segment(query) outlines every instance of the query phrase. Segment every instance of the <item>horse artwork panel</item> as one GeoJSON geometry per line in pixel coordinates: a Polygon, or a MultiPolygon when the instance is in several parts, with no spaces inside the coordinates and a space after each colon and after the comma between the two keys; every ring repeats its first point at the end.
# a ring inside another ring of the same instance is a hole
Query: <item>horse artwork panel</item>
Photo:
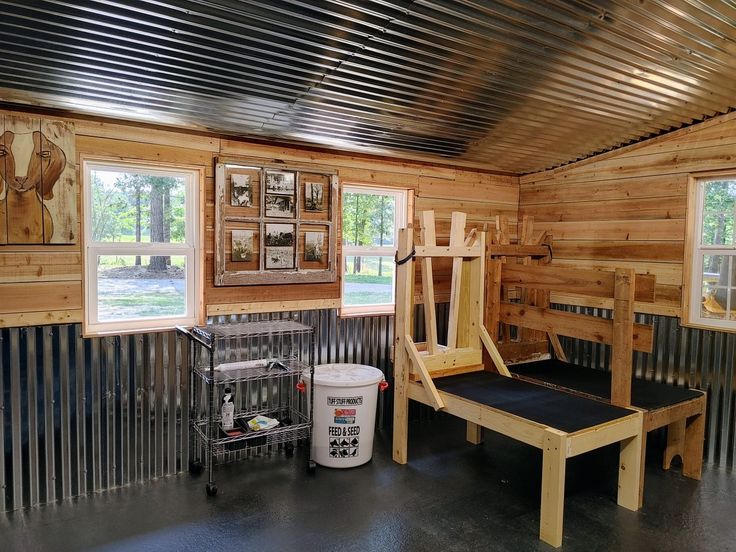
{"type": "Polygon", "coordinates": [[[3,118],[3,124],[0,128],[0,229],[0,243],[14,244],[75,243],[77,222],[76,191],[74,160],[74,140],[73,127],[66,123],[10,115],[3,118]]]}

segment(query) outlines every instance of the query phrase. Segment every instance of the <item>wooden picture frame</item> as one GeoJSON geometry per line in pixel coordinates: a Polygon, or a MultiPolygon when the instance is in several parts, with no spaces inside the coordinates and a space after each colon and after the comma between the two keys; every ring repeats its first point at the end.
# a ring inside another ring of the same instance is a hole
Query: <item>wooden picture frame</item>
{"type": "Polygon", "coordinates": [[[338,178],[335,170],[307,168],[283,165],[249,164],[245,161],[217,159],[215,174],[215,258],[214,285],[220,286],[334,282],[336,278],[336,251],[338,204],[338,178]]]}

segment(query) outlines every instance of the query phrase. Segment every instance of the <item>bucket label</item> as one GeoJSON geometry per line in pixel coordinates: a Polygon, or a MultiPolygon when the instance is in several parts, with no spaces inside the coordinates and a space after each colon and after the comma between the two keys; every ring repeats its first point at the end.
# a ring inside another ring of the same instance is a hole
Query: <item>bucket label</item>
{"type": "Polygon", "coordinates": [[[359,406],[363,404],[363,396],[351,397],[333,397],[327,396],[327,406],[359,406]]]}
{"type": "Polygon", "coordinates": [[[345,408],[339,408],[334,410],[334,424],[355,424],[356,420],[356,409],[352,408],[349,409],[345,408]]]}
{"type": "MultiPolygon", "coordinates": [[[[352,437],[330,437],[329,442],[329,456],[332,458],[353,458],[358,456],[359,446],[359,437],[356,435],[352,437]]],[[[343,428],[335,428],[338,429],[345,429],[343,428]]]]}

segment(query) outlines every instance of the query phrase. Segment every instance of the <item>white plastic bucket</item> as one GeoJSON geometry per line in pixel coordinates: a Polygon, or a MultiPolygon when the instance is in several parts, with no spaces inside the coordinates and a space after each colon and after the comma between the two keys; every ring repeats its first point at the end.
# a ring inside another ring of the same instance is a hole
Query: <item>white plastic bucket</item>
{"type": "MultiPolygon", "coordinates": [[[[383,373],[378,369],[370,366],[354,364],[327,364],[315,366],[313,426],[312,445],[312,460],[323,466],[337,468],[346,468],[362,465],[372,459],[374,431],[379,385],[384,378],[383,373]]],[[[302,375],[308,390],[310,383],[310,371],[305,371],[302,375]]]]}

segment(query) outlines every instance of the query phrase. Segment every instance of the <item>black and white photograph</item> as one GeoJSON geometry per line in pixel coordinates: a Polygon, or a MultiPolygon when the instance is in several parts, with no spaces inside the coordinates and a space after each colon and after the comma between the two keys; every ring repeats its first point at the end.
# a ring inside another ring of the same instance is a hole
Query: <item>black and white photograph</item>
{"type": "Polygon", "coordinates": [[[322,258],[324,239],[324,232],[306,232],[305,237],[305,250],[304,248],[305,261],[314,261],[319,262],[322,258]]]}
{"type": "Polygon", "coordinates": [[[233,262],[249,262],[253,260],[253,230],[232,230],[232,244],[231,249],[233,262]]]}
{"type": "Polygon", "coordinates": [[[251,183],[251,176],[242,174],[231,174],[231,180],[232,184],[231,203],[232,206],[245,207],[253,207],[253,199],[251,183]]]}
{"type": "Polygon", "coordinates": [[[324,192],[324,187],[322,183],[312,182],[306,182],[305,184],[304,203],[306,211],[325,211],[324,192]]]}
{"type": "Polygon", "coordinates": [[[270,194],[287,195],[293,196],[295,193],[295,174],[290,172],[266,172],[266,193],[270,194]]]}
{"type": "Polygon", "coordinates": [[[266,194],[265,197],[265,215],[269,217],[284,218],[294,218],[295,214],[294,200],[294,196],[286,196],[266,194]]]}
{"type": "Polygon", "coordinates": [[[294,224],[266,224],[266,232],[265,245],[268,247],[294,247],[294,224]]]}
{"type": "Polygon", "coordinates": [[[265,247],[265,269],[290,269],[294,268],[294,247],[265,247]]]}

